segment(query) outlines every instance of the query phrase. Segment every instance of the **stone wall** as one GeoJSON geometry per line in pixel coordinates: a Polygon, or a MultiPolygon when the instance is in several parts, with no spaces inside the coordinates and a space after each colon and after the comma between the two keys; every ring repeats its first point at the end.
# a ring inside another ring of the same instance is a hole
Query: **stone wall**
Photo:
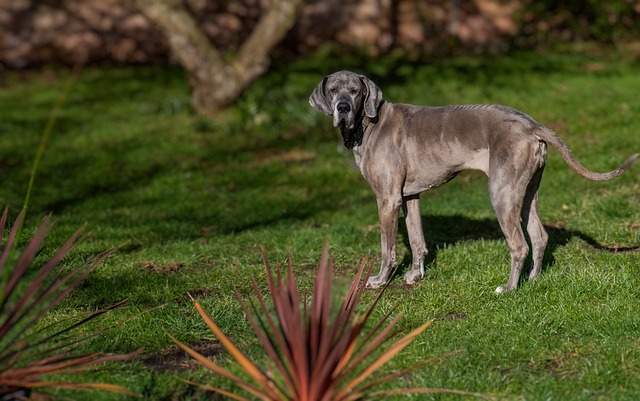
{"type": "MultiPolygon", "coordinates": [[[[427,2],[419,0],[308,0],[302,10],[298,22],[281,45],[280,51],[300,55],[309,54],[328,41],[345,50],[357,48],[366,50],[373,54],[384,52],[396,45],[418,52],[429,51],[447,36],[454,36],[465,46],[499,46],[507,36],[516,33],[518,28],[513,19],[519,4],[516,0],[436,0],[427,2]]],[[[0,0],[0,68],[25,68],[51,63],[130,64],[164,62],[170,59],[162,34],[143,15],[127,6],[125,0],[0,0]]],[[[247,36],[259,18],[266,0],[237,0],[223,1],[201,0],[183,0],[205,32],[220,49],[234,51],[247,36]]]]}
{"type": "Polygon", "coordinates": [[[124,6],[120,0],[78,0],[56,1],[18,0],[0,0],[0,58],[0,62],[4,67],[21,68],[48,63],[60,63],[69,64],[95,62],[134,63],[144,63],[167,58],[167,52],[161,35],[146,18],[124,6]]]}

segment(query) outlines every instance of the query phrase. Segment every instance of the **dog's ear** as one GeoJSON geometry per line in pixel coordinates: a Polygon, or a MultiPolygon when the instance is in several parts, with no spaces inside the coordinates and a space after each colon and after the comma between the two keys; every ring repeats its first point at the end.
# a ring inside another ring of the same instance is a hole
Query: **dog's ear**
{"type": "Polygon", "coordinates": [[[374,82],[362,75],[359,76],[361,80],[367,89],[367,93],[365,97],[364,103],[364,107],[365,115],[371,119],[375,119],[377,115],[378,106],[382,100],[382,92],[377,86],[374,82]]]}
{"type": "Polygon", "coordinates": [[[324,77],[322,81],[318,84],[311,95],[309,99],[309,104],[316,110],[325,114],[329,115],[333,114],[330,106],[324,94],[324,88],[328,77],[324,77]]]}

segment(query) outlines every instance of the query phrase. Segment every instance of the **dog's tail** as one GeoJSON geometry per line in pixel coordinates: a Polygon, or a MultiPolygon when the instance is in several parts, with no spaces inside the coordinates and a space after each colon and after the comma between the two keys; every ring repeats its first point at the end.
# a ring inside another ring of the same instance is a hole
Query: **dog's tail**
{"type": "Polygon", "coordinates": [[[536,135],[541,139],[549,143],[559,151],[568,165],[582,176],[593,181],[603,181],[615,178],[622,174],[640,155],[637,153],[628,158],[622,165],[615,170],[604,173],[600,173],[594,172],[584,167],[576,160],[568,146],[552,131],[542,126],[537,130],[536,135]]]}

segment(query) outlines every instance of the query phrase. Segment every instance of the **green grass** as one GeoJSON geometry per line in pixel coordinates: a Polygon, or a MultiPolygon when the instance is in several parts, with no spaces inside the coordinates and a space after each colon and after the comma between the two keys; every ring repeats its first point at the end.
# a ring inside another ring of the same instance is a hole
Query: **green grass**
{"type": "MultiPolygon", "coordinates": [[[[92,351],[128,352],[144,346],[146,358],[165,355],[172,344],[166,333],[192,345],[214,340],[190,303],[186,292],[194,293],[224,331],[252,356],[260,358],[258,344],[233,295],[232,285],[249,294],[249,275],[264,278],[259,248],[264,246],[272,263],[284,261],[289,250],[303,286],[309,286],[325,239],[329,238],[339,275],[349,281],[363,255],[379,262],[379,237],[375,197],[359,173],[336,151],[337,137],[328,119],[308,107],[307,98],[323,75],[346,66],[373,77],[390,101],[425,104],[498,103],[518,108],[559,133],[586,167],[608,171],[640,149],[640,65],[607,57],[595,62],[584,57],[524,54],[495,58],[464,58],[417,64],[393,60],[373,65],[356,60],[308,61],[277,66],[249,90],[234,108],[213,119],[200,118],[190,111],[187,79],[180,70],[169,68],[85,69],[60,112],[32,192],[24,235],[30,234],[44,215],[53,212],[56,225],[49,239],[51,250],[85,222],[94,235],[66,260],[69,265],[109,247],[127,244],[85,281],[48,319],[59,319],[127,299],[130,308],[105,317],[109,325],[157,305],[166,305],[113,330],[85,346],[92,351]]],[[[552,149],[540,192],[541,217],[551,233],[546,268],[537,282],[522,282],[517,292],[496,296],[493,289],[507,280],[509,254],[488,199],[484,175],[468,171],[445,186],[422,194],[422,214],[431,255],[426,280],[408,289],[397,276],[378,310],[378,317],[399,301],[405,315],[400,326],[405,333],[432,317],[437,321],[387,368],[394,369],[453,351],[458,351],[403,379],[406,384],[481,392],[506,400],[636,400],[640,391],[640,251],[613,252],[640,245],[640,164],[613,182],[593,183],[581,178],[552,149]]],[[[9,204],[14,218],[25,197],[31,164],[48,116],[70,73],[53,68],[39,72],[5,73],[0,77],[0,170],[2,174],[0,200],[9,204]]],[[[83,376],[87,380],[103,380],[125,385],[153,400],[192,400],[203,395],[179,380],[221,382],[199,369],[152,368],[137,360],[83,376]]],[[[406,233],[401,224],[398,250],[403,272],[411,262],[406,233]]],[[[112,394],[80,393],[78,399],[113,400],[112,394]]],[[[432,399],[453,400],[460,396],[438,395],[432,399]]]]}

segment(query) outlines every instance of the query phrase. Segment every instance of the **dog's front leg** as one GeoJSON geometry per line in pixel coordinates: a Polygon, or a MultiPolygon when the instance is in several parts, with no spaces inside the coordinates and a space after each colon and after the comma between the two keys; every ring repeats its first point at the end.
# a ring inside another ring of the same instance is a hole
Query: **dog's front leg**
{"type": "Polygon", "coordinates": [[[428,253],[423,231],[419,203],[419,194],[403,198],[403,211],[405,215],[405,219],[412,255],[412,268],[405,274],[404,279],[407,284],[414,284],[423,278],[425,273],[424,264],[425,257],[428,253]]]}
{"type": "Polygon", "coordinates": [[[402,203],[402,199],[382,199],[378,198],[378,207],[380,222],[382,259],[380,271],[377,276],[371,276],[368,280],[367,287],[372,288],[377,288],[382,286],[388,281],[390,273],[397,267],[396,252],[396,241],[399,209],[402,203]]]}

